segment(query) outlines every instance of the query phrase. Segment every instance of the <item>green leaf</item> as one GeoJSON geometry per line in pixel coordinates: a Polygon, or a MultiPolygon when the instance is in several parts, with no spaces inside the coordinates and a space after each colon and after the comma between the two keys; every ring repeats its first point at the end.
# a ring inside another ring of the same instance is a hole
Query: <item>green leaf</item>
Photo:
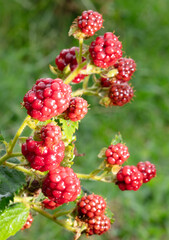
{"type": "Polygon", "coordinates": [[[27,207],[22,203],[18,203],[14,204],[5,209],[4,211],[0,213],[0,238],[1,240],[5,240],[16,233],[16,232],[20,230],[26,221],[29,213],[29,208],[27,207]]]}
{"type": "Polygon", "coordinates": [[[60,119],[59,120],[59,121],[62,125],[62,129],[64,133],[66,138],[68,139],[72,139],[72,137],[75,132],[78,128],[78,121],[74,122],[70,120],[60,119]]]}
{"type": "Polygon", "coordinates": [[[75,147],[73,143],[70,144],[65,147],[64,158],[62,162],[61,163],[62,166],[65,167],[72,167],[70,166],[74,163],[73,161],[75,156],[74,151],[74,147],[75,147]]]}
{"type": "MultiPolygon", "coordinates": [[[[10,169],[6,167],[2,166],[0,166],[0,211],[4,209],[9,203],[9,201],[13,199],[13,197],[14,193],[18,191],[22,186],[24,183],[25,185],[25,175],[21,172],[18,171],[14,169],[10,169]]],[[[17,159],[11,159],[11,161],[16,163],[17,159]]]]}
{"type": "Polygon", "coordinates": [[[119,143],[123,143],[123,140],[121,134],[119,133],[118,135],[114,135],[116,136],[112,139],[111,144],[111,145],[115,145],[119,143]]]}
{"type": "Polygon", "coordinates": [[[105,158],[106,156],[105,155],[105,151],[108,149],[105,147],[103,148],[102,148],[98,155],[98,158],[105,158]]]}
{"type": "Polygon", "coordinates": [[[114,217],[114,215],[111,210],[107,207],[105,211],[105,215],[110,219],[111,224],[113,224],[115,220],[114,217]]]}
{"type": "Polygon", "coordinates": [[[2,134],[1,133],[0,131],[0,142],[3,142],[5,140],[2,134]]]}
{"type": "Polygon", "coordinates": [[[59,69],[58,68],[51,65],[49,65],[49,68],[52,73],[57,75],[61,73],[59,69]]]}

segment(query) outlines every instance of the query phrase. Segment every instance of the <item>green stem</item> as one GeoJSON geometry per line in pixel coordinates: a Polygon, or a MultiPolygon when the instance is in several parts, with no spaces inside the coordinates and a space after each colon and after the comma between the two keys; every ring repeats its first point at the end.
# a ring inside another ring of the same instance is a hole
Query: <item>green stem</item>
{"type": "Polygon", "coordinates": [[[68,214],[72,212],[74,210],[69,210],[65,211],[58,211],[53,214],[54,217],[57,218],[61,216],[67,215],[68,214]]]}
{"type": "Polygon", "coordinates": [[[86,65],[87,61],[82,62],[84,63],[79,64],[77,68],[72,72],[68,75],[68,76],[64,81],[65,84],[69,84],[80,72],[81,69],[86,65]]]}
{"type": "Polygon", "coordinates": [[[22,153],[14,153],[10,154],[10,155],[6,153],[5,155],[0,158],[0,164],[3,164],[7,159],[15,157],[22,156],[22,153]]]}
{"type": "Polygon", "coordinates": [[[98,88],[90,88],[86,89],[79,89],[73,92],[72,93],[72,97],[84,95],[84,94],[87,95],[96,95],[97,97],[98,94],[96,90],[98,90],[98,88]]]}
{"type": "Polygon", "coordinates": [[[8,155],[10,155],[11,154],[16,143],[19,137],[24,129],[28,123],[29,119],[30,121],[30,116],[27,116],[16,133],[13,139],[11,144],[10,145],[7,151],[8,155]]]}
{"type": "Polygon", "coordinates": [[[16,164],[9,162],[5,162],[2,164],[10,168],[18,170],[26,174],[31,176],[38,175],[44,176],[47,174],[45,173],[31,169],[26,169],[26,168],[19,165],[20,164],[16,164]]]}
{"type": "Polygon", "coordinates": [[[45,211],[41,208],[35,205],[31,205],[31,208],[42,215],[58,224],[59,225],[65,228],[69,231],[74,232],[76,232],[76,229],[72,227],[67,224],[65,223],[67,222],[56,219],[56,216],[52,215],[49,213],[45,211]]]}
{"type": "Polygon", "coordinates": [[[104,179],[102,179],[102,176],[93,176],[89,174],[84,174],[76,173],[77,177],[81,179],[91,180],[105,182],[110,182],[108,180],[104,179]]]}
{"type": "Polygon", "coordinates": [[[84,78],[83,85],[83,89],[87,89],[88,87],[88,83],[90,76],[88,76],[84,78]]]}
{"type": "Polygon", "coordinates": [[[83,38],[80,38],[79,41],[79,52],[78,63],[80,64],[82,61],[82,56],[83,42],[83,38]]]}

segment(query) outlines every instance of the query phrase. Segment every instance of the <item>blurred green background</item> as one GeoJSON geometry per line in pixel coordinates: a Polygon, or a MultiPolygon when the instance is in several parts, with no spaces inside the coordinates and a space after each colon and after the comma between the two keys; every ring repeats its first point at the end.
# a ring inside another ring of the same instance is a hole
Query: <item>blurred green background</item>
{"type": "MultiPolygon", "coordinates": [[[[102,195],[107,198],[109,206],[114,213],[116,220],[110,231],[102,236],[91,237],[91,239],[120,240],[150,240],[169,239],[169,186],[168,163],[169,149],[168,145],[169,133],[169,33],[168,0],[145,0],[139,1],[127,0],[68,0],[12,0],[8,1],[0,0],[0,77],[1,81],[0,90],[0,119],[2,132],[8,140],[13,136],[17,128],[26,114],[26,111],[22,109],[20,104],[26,91],[34,84],[36,79],[43,77],[55,77],[49,72],[48,64],[54,64],[55,56],[64,48],[68,48],[79,43],[72,37],[68,37],[67,33],[72,22],[83,10],[90,9],[96,10],[103,14],[104,22],[104,29],[100,30],[98,35],[102,34],[107,31],[115,31],[123,45],[124,55],[132,57],[137,62],[137,70],[132,82],[136,90],[134,102],[120,108],[103,108],[98,103],[98,99],[88,98],[91,108],[84,120],[80,123],[80,127],[77,136],[77,148],[80,153],[86,153],[85,157],[77,158],[76,163],[73,167],[75,171],[86,173],[95,168],[100,162],[97,158],[97,154],[102,147],[109,145],[114,135],[120,132],[129,149],[131,157],[127,163],[134,164],[140,161],[151,161],[157,165],[157,178],[145,185],[137,192],[121,192],[114,185],[83,181],[83,185],[92,192],[102,195]]],[[[28,240],[32,239],[45,240],[63,239],[64,240],[73,239],[73,235],[51,222],[37,215],[31,229],[19,232],[10,240],[28,240]]]]}

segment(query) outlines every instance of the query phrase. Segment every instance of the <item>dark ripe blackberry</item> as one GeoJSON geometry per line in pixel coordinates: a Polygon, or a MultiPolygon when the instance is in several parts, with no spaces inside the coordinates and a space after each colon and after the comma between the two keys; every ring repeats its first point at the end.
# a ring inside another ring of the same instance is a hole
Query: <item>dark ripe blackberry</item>
{"type": "MultiPolygon", "coordinates": [[[[70,70],[73,71],[76,67],[77,69],[78,64],[76,58],[76,52],[79,52],[79,48],[77,47],[73,47],[69,49],[63,49],[57,57],[56,56],[55,62],[57,66],[60,71],[63,71],[66,66],[68,65],[70,66],[70,70]]],[[[80,83],[87,75],[82,74],[78,74],[72,81],[74,83],[80,83]]],[[[83,57],[82,58],[82,62],[83,62],[87,59],[83,57]]]]}

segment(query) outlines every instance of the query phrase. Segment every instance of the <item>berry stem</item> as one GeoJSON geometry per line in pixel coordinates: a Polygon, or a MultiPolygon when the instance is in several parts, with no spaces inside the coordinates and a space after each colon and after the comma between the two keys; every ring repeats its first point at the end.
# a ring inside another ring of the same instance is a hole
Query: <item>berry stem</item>
{"type": "Polygon", "coordinates": [[[83,38],[80,38],[79,41],[79,52],[78,63],[80,64],[82,61],[82,56],[83,42],[83,38]]]}
{"type": "Polygon", "coordinates": [[[74,71],[70,73],[66,79],[64,81],[65,84],[69,84],[80,72],[81,69],[86,65],[87,61],[85,61],[80,64],[78,66],[74,71]]]}
{"type": "Polygon", "coordinates": [[[75,91],[72,93],[72,97],[84,95],[84,94],[87,95],[96,95],[97,97],[98,93],[99,92],[95,91],[99,89],[97,88],[90,87],[92,88],[83,89],[79,89],[75,91]]]}
{"type": "Polygon", "coordinates": [[[14,153],[8,154],[6,153],[5,155],[0,158],[0,165],[4,163],[7,159],[15,157],[22,156],[22,153],[14,153]]]}
{"type": "Polygon", "coordinates": [[[28,124],[29,119],[30,121],[30,116],[28,115],[24,120],[20,127],[16,133],[13,139],[11,144],[10,144],[8,149],[7,150],[8,155],[10,155],[11,154],[16,143],[19,137],[24,129],[28,124]]]}
{"type": "Polygon", "coordinates": [[[44,176],[47,174],[36,170],[30,169],[28,169],[19,165],[20,164],[16,164],[9,162],[5,162],[2,164],[10,168],[18,170],[26,174],[31,176],[38,175],[44,176]]]}
{"type": "Polygon", "coordinates": [[[53,215],[45,211],[41,208],[35,205],[31,205],[31,208],[45,217],[53,221],[59,225],[65,228],[69,231],[74,232],[76,232],[76,229],[72,227],[65,223],[67,222],[56,219],[56,216],[53,215]]]}
{"type": "Polygon", "coordinates": [[[76,173],[77,177],[81,179],[85,179],[88,180],[86,179],[91,180],[105,182],[111,182],[105,179],[101,177],[103,176],[93,176],[90,174],[86,174],[76,173]]]}
{"type": "Polygon", "coordinates": [[[74,210],[74,208],[66,211],[58,211],[53,214],[53,217],[58,218],[58,217],[66,215],[70,213],[74,210]]]}
{"type": "Polygon", "coordinates": [[[88,76],[84,78],[83,85],[83,89],[87,89],[88,88],[88,84],[89,78],[91,76],[88,76]]]}

